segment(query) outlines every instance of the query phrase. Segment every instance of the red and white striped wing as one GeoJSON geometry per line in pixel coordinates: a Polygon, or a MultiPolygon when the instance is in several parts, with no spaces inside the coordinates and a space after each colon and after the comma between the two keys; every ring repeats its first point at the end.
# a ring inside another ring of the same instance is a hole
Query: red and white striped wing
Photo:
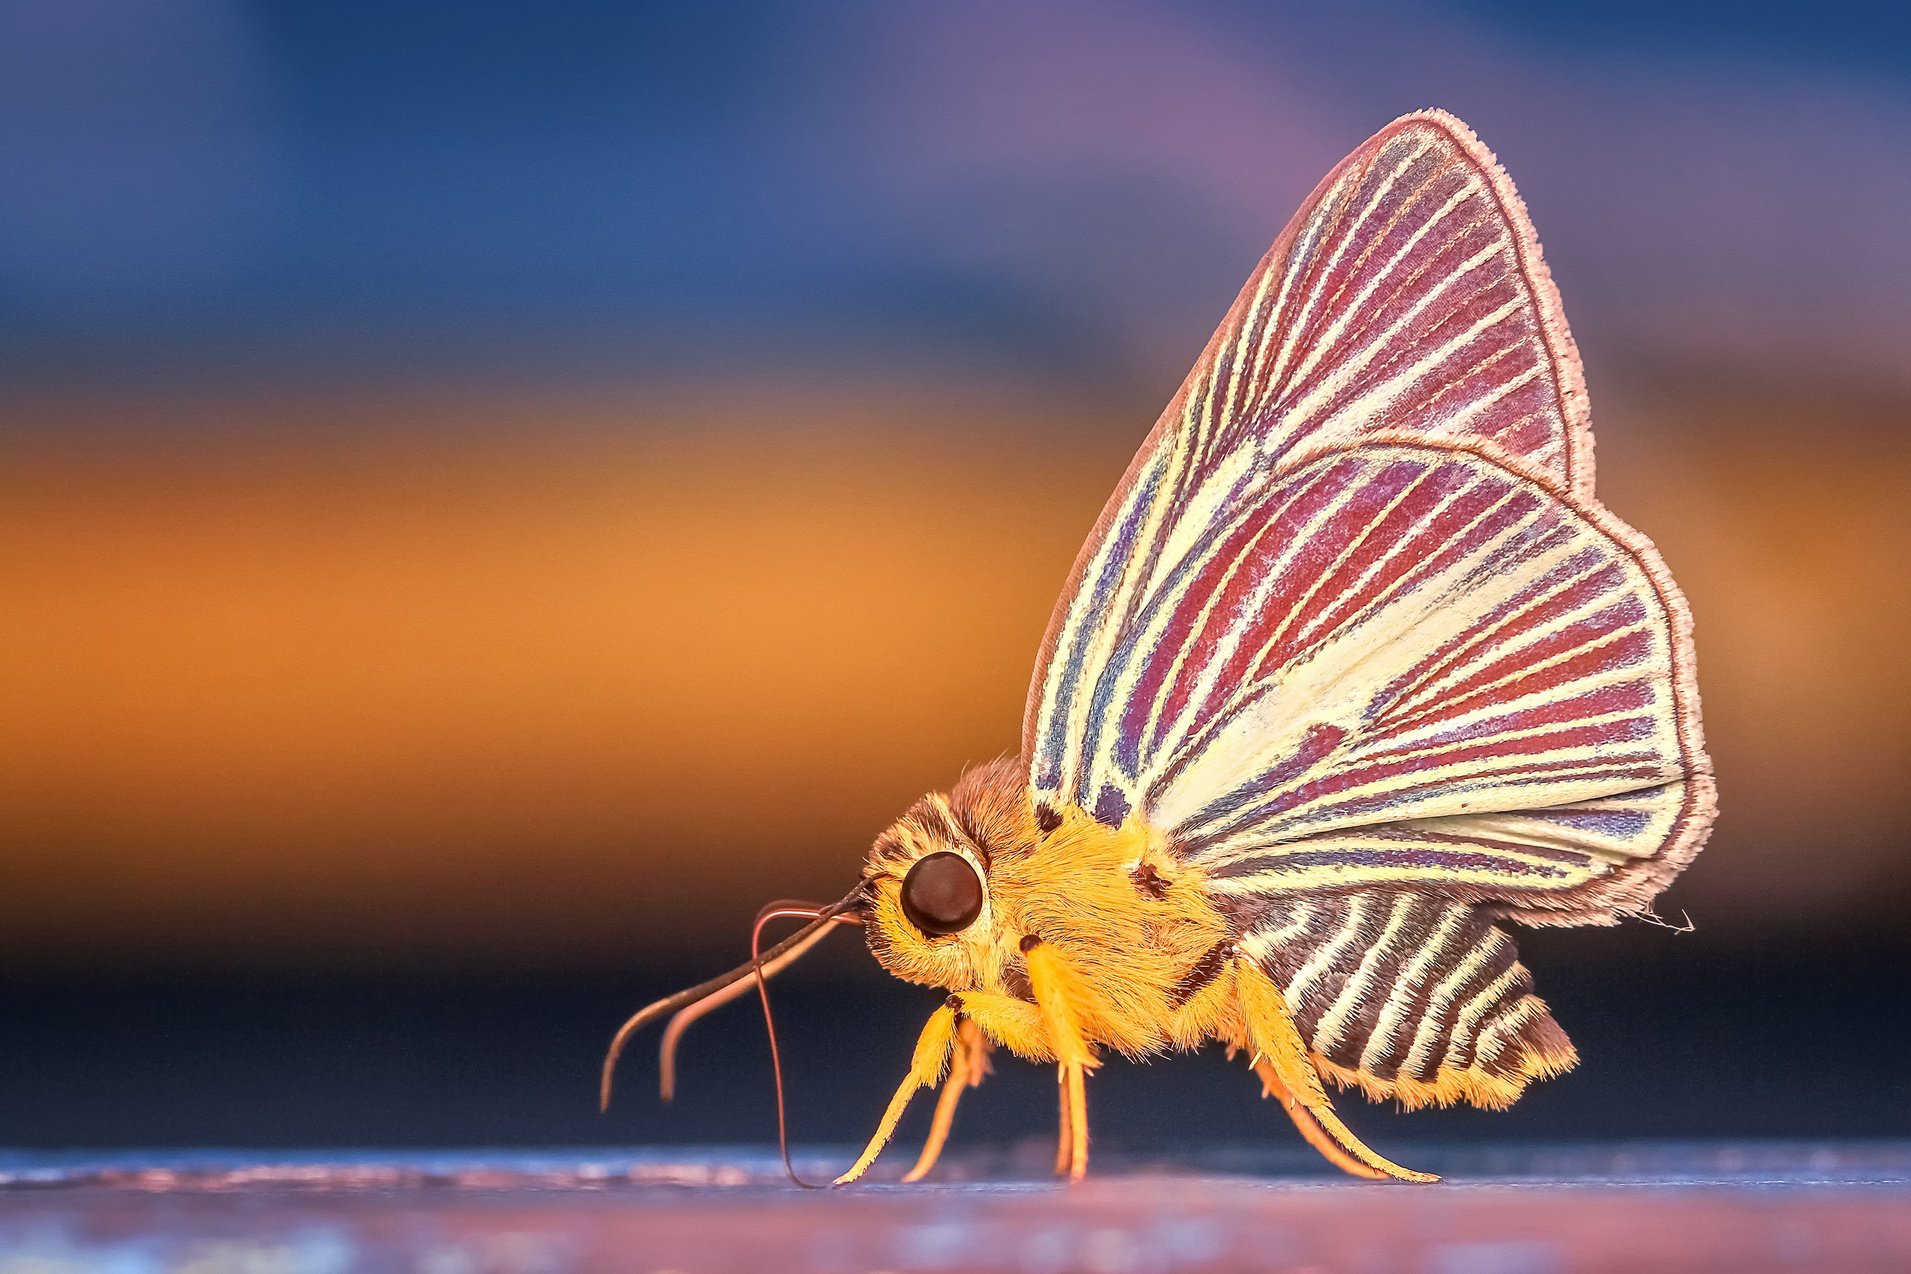
{"type": "Polygon", "coordinates": [[[1032,689],[1024,742],[1037,807],[1076,806],[1111,824],[1138,813],[1236,892],[1425,880],[1542,909],[1641,905],[1695,848],[1711,810],[1683,602],[1651,546],[1592,501],[1590,443],[1577,359],[1521,205],[1488,153],[1450,116],[1423,113],[1391,124],[1333,172],[1276,243],[1106,508],[1052,622],[1032,689]]]}
{"type": "Polygon", "coordinates": [[[1652,547],[1602,511],[1554,491],[1537,476],[1473,451],[1379,440],[1315,456],[1228,513],[1118,630],[1111,654],[1081,688],[1102,709],[1077,741],[1094,789],[1073,802],[1111,824],[1139,812],[1229,894],[1424,882],[1546,910],[1609,895],[1643,902],[1703,825],[1711,794],[1699,736],[1685,611],[1652,547]]]}

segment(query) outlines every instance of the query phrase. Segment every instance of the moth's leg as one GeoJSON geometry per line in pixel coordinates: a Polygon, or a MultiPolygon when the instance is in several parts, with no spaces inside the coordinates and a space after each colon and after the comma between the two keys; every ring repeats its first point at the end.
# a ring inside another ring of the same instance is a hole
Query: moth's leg
{"type": "Polygon", "coordinates": [[[1071,1181],[1080,1181],[1085,1175],[1087,1166],[1088,1136],[1085,1095],[1085,1068],[1078,1064],[1065,1064],[1064,1071],[1067,1097],[1066,1104],[1069,1126],[1067,1175],[1071,1181]]]}
{"type": "Polygon", "coordinates": [[[960,1015],[980,1028],[992,1041],[1007,1048],[1018,1057],[1037,1062],[1054,1061],[1056,1054],[1040,1010],[1035,1004],[1002,994],[970,991],[957,993],[950,998],[956,1002],[960,1015]]]}
{"type": "Polygon", "coordinates": [[[1242,956],[1238,961],[1237,993],[1258,1069],[1266,1084],[1270,1077],[1303,1135],[1334,1163],[1357,1175],[1421,1182],[1437,1181],[1438,1177],[1405,1169],[1368,1148],[1337,1118],[1278,987],[1256,962],[1242,956]],[[1327,1150],[1310,1130],[1331,1143],[1338,1153],[1327,1150]],[[1349,1167],[1348,1159],[1360,1167],[1349,1167]]]}
{"type": "Polygon", "coordinates": [[[1265,1096],[1277,1099],[1306,1141],[1327,1159],[1351,1175],[1378,1180],[1390,1179],[1386,1172],[1366,1164],[1339,1145],[1314,1116],[1283,1084],[1271,1063],[1264,1058],[1256,1058],[1253,1069],[1263,1082],[1265,1096]]]}
{"type": "Polygon", "coordinates": [[[1078,1179],[1086,1171],[1087,1147],[1084,1073],[1098,1064],[1083,1038],[1071,1003],[1072,975],[1058,954],[1036,945],[1027,952],[1031,983],[1037,1004],[990,992],[963,992],[953,997],[966,1017],[971,1018],[991,1038],[1027,1060],[1059,1062],[1058,1089],[1066,1147],[1058,1153],[1058,1170],[1078,1179]]]}
{"type": "Polygon", "coordinates": [[[1066,1069],[1058,1064],[1056,1076],[1058,1087],[1059,1127],[1057,1149],[1054,1164],[1054,1175],[1061,1176],[1068,1171],[1072,1162],[1072,1114],[1066,1069]]]}
{"type": "Polygon", "coordinates": [[[917,1042],[910,1071],[891,1100],[874,1135],[855,1164],[835,1180],[836,1185],[848,1184],[860,1178],[873,1163],[892,1136],[909,1101],[917,1089],[935,1086],[943,1076],[955,1039],[956,1009],[953,1004],[945,1004],[932,1015],[917,1042]]]}
{"type": "Polygon", "coordinates": [[[966,1089],[980,1084],[989,1071],[988,1052],[991,1046],[988,1038],[972,1019],[959,1017],[956,1025],[953,1057],[939,1097],[930,1132],[916,1164],[902,1179],[906,1184],[920,1180],[933,1168],[946,1142],[958,1102],[966,1089]]]}
{"type": "MultiPolygon", "coordinates": [[[[1063,1114],[1067,1129],[1066,1172],[1071,1180],[1080,1180],[1087,1170],[1088,1140],[1085,1101],[1085,1072],[1099,1064],[1087,1042],[1076,1005],[1081,994],[1080,977],[1061,954],[1032,935],[1023,940],[1022,947],[1032,992],[1051,1040],[1060,1069],[1063,1114]]],[[[1058,1149],[1058,1169],[1063,1156],[1058,1149]]]]}

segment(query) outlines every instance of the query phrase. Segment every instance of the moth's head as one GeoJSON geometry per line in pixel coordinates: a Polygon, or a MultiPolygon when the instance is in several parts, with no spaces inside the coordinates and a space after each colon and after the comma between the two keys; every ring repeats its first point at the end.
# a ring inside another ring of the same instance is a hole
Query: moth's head
{"type": "Polygon", "coordinates": [[[995,948],[996,917],[989,890],[989,862],[985,849],[962,834],[938,808],[943,798],[927,797],[876,840],[864,872],[862,914],[868,946],[885,969],[903,980],[955,990],[976,989],[998,963],[995,948]]]}
{"type": "Polygon", "coordinates": [[[927,795],[877,838],[864,867],[862,915],[868,946],[885,969],[903,980],[961,991],[996,987],[1015,958],[1015,934],[1009,932],[1016,891],[1007,859],[1020,860],[1033,836],[1022,769],[1012,761],[1002,760],[970,770],[948,795],[927,795]]]}

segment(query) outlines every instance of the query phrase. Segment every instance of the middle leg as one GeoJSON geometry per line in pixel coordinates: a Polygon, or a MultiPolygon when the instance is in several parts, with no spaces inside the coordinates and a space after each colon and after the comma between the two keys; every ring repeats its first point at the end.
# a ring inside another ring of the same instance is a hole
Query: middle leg
{"type": "Polygon", "coordinates": [[[1057,1173],[1065,1172],[1071,1181],[1085,1177],[1088,1153],[1088,1137],[1085,1101],[1085,1073],[1099,1064],[1087,1042],[1076,1003],[1080,993],[1079,976],[1062,955],[1033,935],[1023,940],[1022,947],[1032,991],[1058,1060],[1064,1134],[1057,1156],[1057,1173]]]}

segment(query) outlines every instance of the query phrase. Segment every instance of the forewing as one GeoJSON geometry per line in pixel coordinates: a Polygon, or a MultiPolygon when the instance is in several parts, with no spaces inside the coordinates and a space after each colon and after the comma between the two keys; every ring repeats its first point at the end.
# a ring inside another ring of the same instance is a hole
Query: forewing
{"type": "Polygon", "coordinates": [[[1042,648],[1024,724],[1024,752],[1033,765],[1035,791],[1064,796],[1081,784],[1082,759],[1072,745],[1094,707],[1080,691],[1081,677],[1112,652],[1115,634],[1215,522],[1258,497],[1275,477],[1311,452],[1390,432],[1489,448],[1520,463],[1550,486],[1591,495],[1592,447],[1579,359],[1523,205],[1492,156],[1463,124],[1440,111],[1398,119],[1362,145],[1320,184],[1269,250],[1135,459],[1079,556],[1042,648]]]}

